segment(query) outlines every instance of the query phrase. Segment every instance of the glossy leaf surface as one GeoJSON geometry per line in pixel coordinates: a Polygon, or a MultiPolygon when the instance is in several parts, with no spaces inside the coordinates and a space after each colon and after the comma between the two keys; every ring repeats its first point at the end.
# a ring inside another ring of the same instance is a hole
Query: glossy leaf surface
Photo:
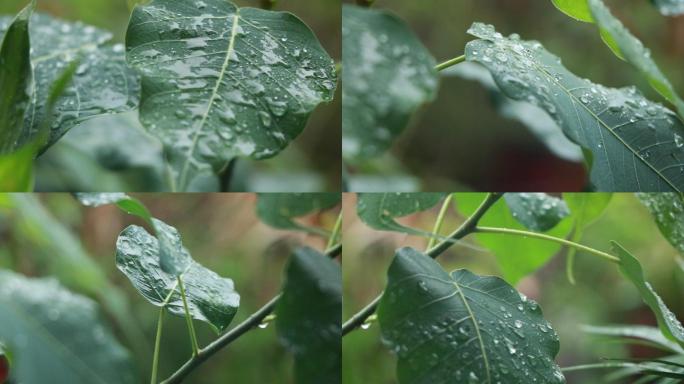
{"type": "Polygon", "coordinates": [[[663,235],[680,253],[684,254],[684,196],[676,193],[663,193],[659,194],[653,193],[641,193],[636,195],[642,203],[649,209],[660,231],[663,235]]]}
{"type": "Polygon", "coordinates": [[[6,271],[0,271],[0,339],[4,340],[13,352],[12,377],[23,383],[69,383],[80,384],[133,383],[137,381],[128,353],[118,342],[100,314],[97,304],[89,298],[72,293],[53,279],[31,279],[6,271]]]}
{"type": "Polygon", "coordinates": [[[337,262],[311,248],[299,248],[293,254],[285,272],[285,282],[282,289],[282,293],[275,311],[277,332],[283,345],[295,355],[295,382],[299,384],[340,383],[342,378],[341,365],[341,341],[342,279],[340,266],[337,262]]]}
{"type": "MultiPolygon", "coordinates": [[[[143,297],[156,306],[165,307],[173,314],[183,317],[185,312],[177,282],[176,275],[166,272],[160,267],[159,243],[157,239],[138,226],[128,226],[119,236],[117,243],[116,262],[117,268],[127,276],[133,285],[143,297]]],[[[185,290],[190,314],[194,319],[206,322],[212,326],[215,331],[221,332],[229,325],[235,314],[239,305],[240,296],[236,293],[232,279],[222,277],[194,261],[186,250],[182,249],[184,258],[190,262],[181,276],[185,290]]]]}
{"type": "Polygon", "coordinates": [[[341,200],[341,194],[337,193],[262,193],[258,195],[257,206],[257,214],[263,222],[273,227],[282,229],[307,231],[315,233],[322,233],[320,229],[306,226],[294,221],[295,218],[303,216],[319,211],[331,208],[338,204],[341,200]]]}
{"type": "Polygon", "coordinates": [[[514,218],[528,229],[539,232],[548,231],[557,225],[560,221],[569,216],[570,212],[568,206],[562,199],[543,193],[508,193],[503,196],[510,211],[514,218]]]}
{"type": "Polygon", "coordinates": [[[401,248],[397,253],[388,271],[388,283],[379,306],[378,315],[384,341],[398,356],[398,378],[400,383],[493,383],[502,382],[513,384],[544,383],[565,383],[564,378],[554,360],[559,348],[558,337],[548,321],[544,319],[538,304],[519,293],[499,277],[479,276],[462,269],[448,273],[433,259],[411,248],[401,248]]]}
{"type": "Polygon", "coordinates": [[[429,236],[430,232],[407,227],[396,222],[394,219],[430,209],[445,197],[446,193],[363,193],[357,195],[357,213],[359,217],[364,223],[373,228],[379,230],[392,231],[424,236],[429,236]]]}
{"type": "Polygon", "coordinates": [[[163,142],[171,157],[178,189],[187,190],[195,174],[223,168],[235,156],[247,156],[258,159],[272,157],[286,147],[303,129],[308,117],[317,105],[331,100],[336,86],[335,65],[313,33],[302,21],[290,13],[238,7],[226,0],[209,0],[190,2],[183,0],[155,0],[135,8],[128,28],[126,41],[128,62],[140,72],[143,78],[140,117],[144,127],[163,142]]]}
{"type": "Polygon", "coordinates": [[[435,60],[409,27],[400,19],[387,11],[371,9],[344,4],[342,22],[343,68],[343,156],[349,160],[362,160],[378,156],[387,150],[395,139],[406,127],[413,113],[423,104],[436,98],[438,83],[435,60]]]}
{"type": "Polygon", "coordinates": [[[518,36],[504,37],[487,24],[475,23],[468,32],[481,39],[471,41],[466,48],[466,57],[487,67],[504,93],[513,99],[530,101],[544,108],[556,121],[567,136],[592,154],[591,181],[599,191],[668,191],[684,189],[684,127],[676,115],[661,105],[647,100],[634,88],[613,89],[598,85],[576,76],[563,67],[559,58],[546,51],[537,41],[521,41],[518,36]]]}

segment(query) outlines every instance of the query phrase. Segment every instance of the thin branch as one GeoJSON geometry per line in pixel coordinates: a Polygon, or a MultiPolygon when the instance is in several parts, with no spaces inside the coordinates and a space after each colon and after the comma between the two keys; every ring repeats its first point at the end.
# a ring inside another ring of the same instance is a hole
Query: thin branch
{"type": "Polygon", "coordinates": [[[430,238],[426,248],[428,250],[434,246],[439,236],[439,232],[440,232],[449,206],[453,198],[453,194],[449,194],[445,199],[442,205],[434,225],[432,232],[435,235],[430,238]]]}
{"type": "Polygon", "coordinates": [[[435,66],[435,70],[440,71],[441,71],[450,67],[456,65],[465,61],[465,55],[461,55],[461,56],[448,60],[435,66]]]}
{"type": "Polygon", "coordinates": [[[181,276],[179,275],[177,278],[178,285],[180,290],[182,300],[184,308],[185,316],[191,341],[193,357],[198,354],[199,350],[196,333],[194,327],[192,318],[190,314],[185,291],[181,276]]]}
{"type": "Polygon", "coordinates": [[[326,249],[330,248],[335,244],[337,243],[337,239],[339,236],[342,224],[342,211],[341,209],[338,218],[337,218],[327,244],[326,249]]]}
{"type": "Polygon", "coordinates": [[[156,336],[154,351],[152,369],[151,380],[151,384],[156,384],[157,380],[158,366],[161,339],[162,335],[163,323],[163,319],[165,307],[161,307],[159,311],[159,315],[158,320],[156,336]]]}

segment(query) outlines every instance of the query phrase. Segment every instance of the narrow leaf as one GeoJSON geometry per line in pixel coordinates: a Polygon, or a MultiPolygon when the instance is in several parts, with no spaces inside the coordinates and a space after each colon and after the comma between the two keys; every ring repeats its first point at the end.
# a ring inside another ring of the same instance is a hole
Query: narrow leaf
{"type": "Polygon", "coordinates": [[[665,338],[659,328],[647,326],[621,325],[603,326],[587,326],[580,327],[584,332],[595,335],[604,336],[628,338],[643,340],[649,342],[658,347],[667,351],[684,355],[684,349],[680,345],[665,338]]]}
{"type": "Polygon", "coordinates": [[[521,40],[515,35],[507,38],[496,32],[492,26],[479,23],[475,23],[468,32],[480,38],[468,43],[466,49],[467,60],[479,62],[489,69],[502,91],[513,99],[530,101],[545,109],[556,121],[570,139],[592,154],[591,181],[597,189],[605,191],[668,191],[684,189],[684,128],[676,115],[661,105],[647,100],[634,88],[613,89],[601,86],[576,76],[563,67],[559,58],[546,51],[538,42],[521,40]]]}
{"type": "Polygon", "coordinates": [[[514,218],[520,223],[528,229],[539,232],[547,231],[553,228],[566,217],[570,216],[570,212],[567,205],[562,199],[543,193],[506,193],[504,198],[514,218]]]}
{"type": "Polygon", "coordinates": [[[677,250],[684,255],[684,195],[676,193],[640,193],[636,196],[648,209],[653,217],[661,233],[670,243],[677,250]]]}
{"type": "Polygon", "coordinates": [[[407,125],[412,115],[421,105],[435,99],[438,86],[438,79],[435,60],[409,27],[401,20],[390,12],[343,4],[342,28],[343,60],[343,156],[349,160],[362,160],[376,157],[386,151],[407,125]]]}
{"type": "Polygon", "coordinates": [[[341,199],[341,194],[337,193],[259,193],[257,203],[257,214],[262,221],[271,226],[279,229],[298,230],[310,232],[317,234],[326,234],[323,230],[306,226],[294,221],[293,219],[313,213],[331,208],[340,203],[341,199]]]}
{"type": "Polygon", "coordinates": [[[118,342],[100,314],[97,304],[89,298],[72,293],[53,279],[31,279],[6,271],[0,271],[0,337],[13,350],[12,377],[19,383],[70,383],[77,384],[134,383],[138,382],[128,353],[118,342]]]}
{"type": "Polygon", "coordinates": [[[396,222],[394,219],[430,209],[445,197],[447,193],[362,193],[357,195],[357,214],[362,221],[374,229],[399,232],[415,235],[433,237],[430,232],[404,226],[396,222]]]}
{"type": "Polygon", "coordinates": [[[436,261],[412,248],[401,248],[397,253],[389,269],[387,286],[378,310],[378,317],[382,330],[383,341],[398,355],[398,378],[400,383],[493,383],[502,382],[511,384],[546,383],[564,383],[565,379],[554,361],[559,349],[558,337],[548,321],[544,319],[538,304],[522,295],[500,278],[476,275],[466,270],[457,270],[448,275],[436,261]]]}
{"type": "MultiPolygon", "coordinates": [[[[184,309],[176,275],[164,271],[160,265],[159,241],[141,227],[135,226],[128,226],[119,236],[117,243],[116,262],[117,268],[127,276],[133,285],[145,299],[156,306],[164,307],[172,313],[181,317],[185,316],[184,309]]],[[[185,288],[190,314],[194,319],[206,322],[211,325],[216,332],[222,332],[230,323],[237,311],[240,297],[235,291],[233,281],[228,278],[224,278],[194,261],[186,250],[182,249],[184,257],[189,260],[189,264],[181,276],[185,288]]]]}
{"type": "Polygon", "coordinates": [[[257,159],[269,158],[280,152],[302,131],[311,112],[321,103],[332,99],[336,85],[335,65],[313,33],[302,21],[290,13],[238,7],[226,0],[209,0],[194,2],[182,0],[155,0],[134,9],[128,29],[126,40],[128,62],[140,72],[143,78],[140,118],[144,127],[164,143],[175,171],[175,179],[179,190],[189,189],[195,174],[221,170],[235,156],[247,156],[257,159]]]}
{"type": "Polygon", "coordinates": [[[277,332],[283,345],[295,355],[295,382],[299,384],[340,383],[342,378],[341,365],[341,339],[342,279],[340,265],[326,256],[310,248],[300,248],[295,251],[285,271],[285,281],[282,289],[282,293],[275,311],[277,332]]]}

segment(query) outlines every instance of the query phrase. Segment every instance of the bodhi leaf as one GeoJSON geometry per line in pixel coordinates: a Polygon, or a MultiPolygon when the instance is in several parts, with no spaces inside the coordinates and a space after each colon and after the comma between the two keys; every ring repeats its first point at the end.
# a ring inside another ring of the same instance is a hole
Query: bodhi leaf
{"type": "Polygon", "coordinates": [[[136,383],[137,379],[128,353],[118,342],[100,315],[97,304],[89,298],[72,293],[53,279],[31,279],[6,271],[0,271],[0,339],[6,342],[13,352],[12,367],[12,382],[31,383],[68,383],[79,384],[136,383]]]}
{"type": "Polygon", "coordinates": [[[332,99],[336,85],[335,65],[313,33],[301,20],[289,13],[237,7],[227,0],[209,0],[190,2],[183,0],[155,0],[134,9],[126,37],[128,62],[143,75],[140,118],[144,127],[164,143],[174,169],[178,190],[188,189],[195,174],[221,170],[235,156],[246,156],[259,159],[272,157],[286,147],[302,130],[311,112],[321,103],[332,99]]]}
{"type": "MultiPolygon", "coordinates": [[[[159,262],[159,241],[139,226],[128,226],[119,236],[117,243],[116,262],[117,268],[125,274],[143,297],[156,306],[164,307],[174,314],[183,317],[185,313],[181,296],[177,283],[179,279],[173,274],[163,271],[159,262]]],[[[233,281],[228,278],[223,278],[191,259],[187,250],[183,249],[183,255],[190,262],[181,276],[186,294],[190,314],[193,318],[210,324],[216,332],[221,332],[229,325],[235,314],[239,305],[240,296],[235,291],[233,281]]]]}
{"type": "Polygon", "coordinates": [[[545,320],[537,303],[527,298],[498,277],[479,276],[462,269],[447,273],[435,260],[411,248],[403,248],[398,250],[388,272],[388,283],[377,310],[384,343],[398,355],[398,379],[401,384],[426,383],[482,383],[491,384],[503,382],[508,384],[549,383],[565,383],[564,378],[554,359],[559,350],[559,340],[549,322],[545,320]]]}
{"type": "Polygon", "coordinates": [[[320,234],[325,234],[321,229],[309,227],[296,222],[292,219],[320,211],[325,210],[333,207],[339,203],[341,199],[341,194],[337,193],[259,193],[257,203],[257,214],[263,222],[275,228],[293,230],[300,230],[320,234]]]}
{"type": "Polygon", "coordinates": [[[326,256],[310,248],[303,247],[296,250],[287,266],[282,293],[275,310],[277,331],[282,344],[295,355],[295,382],[299,384],[341,383],[341,325],[342,291],[341,270],[339,264],[326,256]]]}
{"type": "Polygon", "coordinates": [[[567,204],[562,199],[543,193],[508,193],[503,196],[511,213],[516,220],[530,230],[541,232],[550,230],[554,227],[562,220],[570,214],[567,204]]]}
{"type": "MultiPolygon", "coordinates": [[[[510,236],[499,234],[477,233],[475,236],[478,243],[490,250],[494,255],[504,278],[511,284],[515,284],[521,279],[544,265],[550,258],[561,250],[562,246],[554,242],[516,236],[510,236]]],[[[501,199],[491,206],[479,222],[479,226],[500,227],[521,230],[526,229],[513,215],[505,200],[501,199]]],[[[458,193],[455,198],[457,210],[465,217],[472,215],[483,200],[486,194],[468,193],[458,193]]],[[[567,217],[545,233],[551,236],[565,238],[570,232],[572,228],[571,218],[567,217]]]]}
{"type": "Polygon", "coordinates": [[[405,128],[414,112],[423,104],[436,98],[438,82],[435,60],[407,25],[396,16],[385,11],[365,8],[351,5],[343,5],[342,27],[343,39],[343,156],[349,160],[363,160],[379,156],[390,147],[392,142],[405,128]]]}
{"type": "Polygon", "coordinates": [[[663,15],[668,16],[676,16],[684,14],[684,0],[652,0],[652,1],[663,15]]]}
{"type": "Polygon", "coordinates": [[[411,228],[402,225],[396,222],[394,219],[430,209],[446,196],[447,193],[358,193],[357,209],[357,213],[360,219],[366,224],[374,229],[399,232],[415,235],[424,236],[433,236],[429,232],[411,228]]]}
{"type": "Polygon", "coordinates": [[[636,196],[648,209],[655,220],[661,233],[670,243],[674,247],[682,254],[684,254],[684,196],[676,193],[640,193],[636,196]]]}
{"type": "MultiPolygon", "coordinates": [[[[42,126],[47,123],[51,124],[49,137],[43,150],[53,144],[71,128],[90,118],[103,114],[120,112],[132,109],[138,105],[139,80],[134,72],[126,65],[123,45],[107,45],[112,38],[111,33],[78,22],[74,23],[58,20],[47,15],[35,14],[30,20],[31,50],[31,60],[33,67],[34,85],[30,91],[30,102],[26,110],[22,132],[15,145],[15,148],[36,138],[42,126]],[[64,71],[76,59],[79,64],[68,85],[52,109],[48,104],[52,85],[62,76],[64,71]]],[[[0,36],[6,28],[7,22],[6,18],[0,18],[0,36]]]]}
{"type": "Polygon", "coordinates": [[[611,242],[614,252],[620,259],[619,268],[622,273],[638,290],[643,300],[650,308],[656,317],[658,325],[664,336],[670,340],[677,342],[680,346],[684,346],[684,328],[681,323],[669,309],[650,284],[645,279],[642,267],[637,258],[632,255],[621,246],[615,242],[611,242]]]}
{"type": "Polygon", "coordinates": [[[576,76],[563,67],[559,58],[546,51],[537,41],[521,41],[518,36],[504,37],[489,25],[475,23],[468,32],[480,38],[470,42],[466,46],[466,59],[481,63],[490,70],[499,86],[506,95],[514,99],[530,101],[546,110],[556,121],[570,139],[591,153],[592,163],[590,178],[596,188],[603,191],[667,191],[684,190],[684,127],[676,115],[661,105],[647,100],[634,88],[614,89],[595,84],[576,76]]]}

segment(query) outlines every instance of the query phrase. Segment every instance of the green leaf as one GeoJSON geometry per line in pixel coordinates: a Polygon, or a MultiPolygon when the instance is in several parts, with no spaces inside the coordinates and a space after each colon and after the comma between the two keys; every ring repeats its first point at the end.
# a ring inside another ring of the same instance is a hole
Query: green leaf
{"type": "Polygon", "coordinates": [[[318,228],[309,227],[296,222],[292,219],[331,208],[340,203],[341,199],[341,193],[259,193],[256,208],[259,217],[263,222],[273,227],[281,229],[305,231],[326,236],[326,232],[318,228]]]}
{"type": "Polygon", "coordinates": [[[12,376],[17,383],[68,383],[79,384],[134,383],[138,382],[127,351],[120,345],[100,315],[97,304],[89,298],[72,293],[52,279],[31,279],[6,271],[0,271],[0,337],[13,350],[12,376]]]}
{"type": "Polygon", "coordinates": [[[559,348],[559,340],[549,322],[544,319],[537,303],[525,297],[499,277],[479,276],[462,269],[448,274],[435,260],[411,248],[402,248],[397,252],[388,272],[388,283],[379,305],[378,316],[384,342],[398,355],[398,378],[400,383],[491,383],[504,382],[508,384],[549,383],[565,383],[564,378],[554,360],[559,348]]]}
{"type": "Polygon", "coordinates": [[[386,151],[391,145],[393,140],[404,130],[413,114],[421,105],[434,99],[437,93],[438,79],[435,60],[407,25],[396,16],[385,11],[365,8],[351,5],[343,5],[342,28],[343,62],[343,156],[349,160],[362,160],[376,157],[386,151]]]}
{"type": "Polygon", "coordinates": [[[30,4],[19,13],[11,22],[7,19],[0,20],[0,72],[0,155],[11,153],[18,147],[17,143],[21,135],[22,122],[30,100],[30,91],[32,84],[32,75],[30,59],[30,53],[31,47],[29,33],[29,19],[35,7],[35,0],[32,0],[30,4]]]}
{"type": "MultiPolygon", "coordinates": [[[[185,313],[176,275],[166,272],[161,268],[159,260],[159,241],[139,226],[128,226],[119,236],[117,243],[116,262],[117,268],[127,276],[133,285],[145,299],[157,306],[165,308],[177,316],[184,317],[185,313]]],[[[217,333],[223,331],[230,323],[237,311],[240,297],[235,290],[232,279],[221,277],[214,272],[194,261],[186,250],[182,248],[182,255],[190,262],[181,276],[184,285],[190,314],[193,318],[210,324],[217,333]]]]}
{"type": "Polygon", "coordinates": [[[489,69],[502,91],[513,99],[530,101],[544,108],[556,121],[570,139],[592,154],[591,181],[599,191],[667,191],[684,190],[684,127],[676,115],[661,105],[647,100],[634,88],[614,89],[595,84],[576,76],[563,67],[559,58],[546,51],[538,42],[521,40],[515,35],[507,38],[496,32],[492,26],[475,22],[468,32],[480,38],[470,42],[466,46],[467,60],[479,62],[489,69]]]}
{"type": "Polygon", "coordinates": [[[33,191],[34,181],[33,161],[39,151],[39,146],[35,144],[29,144],[10,154],[0,155],[0,191],[5,192],[29,192],[33,191]]]}
{"type": "Polygon", "coordinates": [[[684,195],[675,193],[640,193],[636,196],[648,209],[653,217],[661,233],[670,243],[670,244],[682,254],[684,254],[684,195]]]}
{"type": "Polygon", "coordinates": [[[640,263],[637,258],[632,255],[621,246],[615,242],[611,242],[614,251],[620,259],[619,267],[624,276],[637,288],[643,300],[650,308],[656,317],[660,329],[664,336],[670,340],[677,342],[680,346],[684,346],[684,328],[680,322],[657,294],[651,285],[645,281],[643,270],[640,263]]]}
{"type": "MultiPolygon", "coordinates": [[[[490,250],[496,258],[504,278],[511,284],[515,284],[521,279],[544,265],[550,258],[561,250],[562,246],[556,243],[542,240],[496,234],[479,233],[475,235],[477,242],[490,250]]],[[[513,215],[504,199],[493,204],[479,222],[480,226],[498,227],[522,230],[526,229],[513,215]]],[[[471,193],[458,193],[455,198],[457,210],[464,216],[470,216],[477,208],[484,198],[485,194],[471,193]]],[[[546,233],[552,236],[564,238],[569,234],[572,228],[571,218],[567,217],[546,233]]]]}
{"type": "Polygon", "coordinates": [[[565,218],[571,215],[567,205],[562,199],[543,193],[506,193],[504,198],[513,217],[520,223],[528,229],[539,232],[549,231],[565,218]]]}
{"type": "Polygon", "coordinates": [[[152,225],[152,218],[150,213],[146,207],[138,200],[124,193],[76,193],[76,197],[84,206],[93,207],[98,207],[104,205],[115,204],[118,208],[127,213],[140,217],[152,225]]]}
{"type": "Polygon", "coordinates": [[[594,20],[590,9],[588,3],[584,0],[552,0],[552,3],[561,11],[571,17],[581,21],[588,22],[593,22],[594,20]]]}
{"type": "Polygon", "coordinates": [[[275,310],[277,331],[282,344],[295,355],[295,382],[299,384],[340,383],[342,375],[341,368],[341,325],[342,291],[341,270],[338,263],[313,249],[307,247],[296,249],[286,269],[282,293],[275,310]]]}
{"type": "Polygon", "coordinates": [[[126,37],[128,62],[143,75],[140,118],[144,127],[164,143],[174,169],[178,190],[188,190],[195,174],[221,170],[235,156],[249,156],[256,159],[273,157],[283,149],[302,131],[311,112],[321,103],[332,99],[336,85],[336,75],[333,61],[320,44],[311,30],[299,19],[290,13],[268,11],[252,8],[238,8],[228,0],[207,0],[190,3],[184,0],[155,0],[134,9],[126,37]]]}
{"type": "MultiPolygon", "coordinates": [[[[78,22],[74,23],[62,21],[46,15],[36,14],[31,19],[30,28],[34,85],[29,92],[31,100],[26,112],[22,132],[14,148],[38,138],[41,128],[46,124],[51,124],[50,134],[43,150],[53,144],[71,128],[90,118],[104,114],[122,112],[137,107],[140,90],[139,80],[135,72],[126,65],[124,48],[121,44],[113,45],[107,43],[113,38],[111,33],[78,22]],[[53,84],[61,78],[64,71],[75,59],[79,63],[70,84],[56,102],[52,111],[48,104],[53,84]]],[[[0,35],[5,28],[6,20],[0,19],[0,35]]]]}
{"type": "Polygon", "coordinates": [[[684,350],[680,345],[665,338],[659,328],[647,326],[625,325],[597,326],[587,326],[580,327],[584,332],[595,335],[635,339],[641,340],[649,343],[661,349],[678,354],[684,355],[684,350]]]}
{"type": "Polygon", "coordinates": [[[663,15],[668,16],[676,16],[684,14],[684,0],[652,0],[652,1],[663,15]]]}
{"type": "Polygon", "coordinates": [[[405,216],[430,209],[445,197],[447,193],[361,193],[357,195],[357,213],[359,217],[364,223],[373,228],[379,230],[400,232],[415,235],[433,237],[430,232],[407,227],[402,225],[395,221],[396,218],[405,216]]]}

